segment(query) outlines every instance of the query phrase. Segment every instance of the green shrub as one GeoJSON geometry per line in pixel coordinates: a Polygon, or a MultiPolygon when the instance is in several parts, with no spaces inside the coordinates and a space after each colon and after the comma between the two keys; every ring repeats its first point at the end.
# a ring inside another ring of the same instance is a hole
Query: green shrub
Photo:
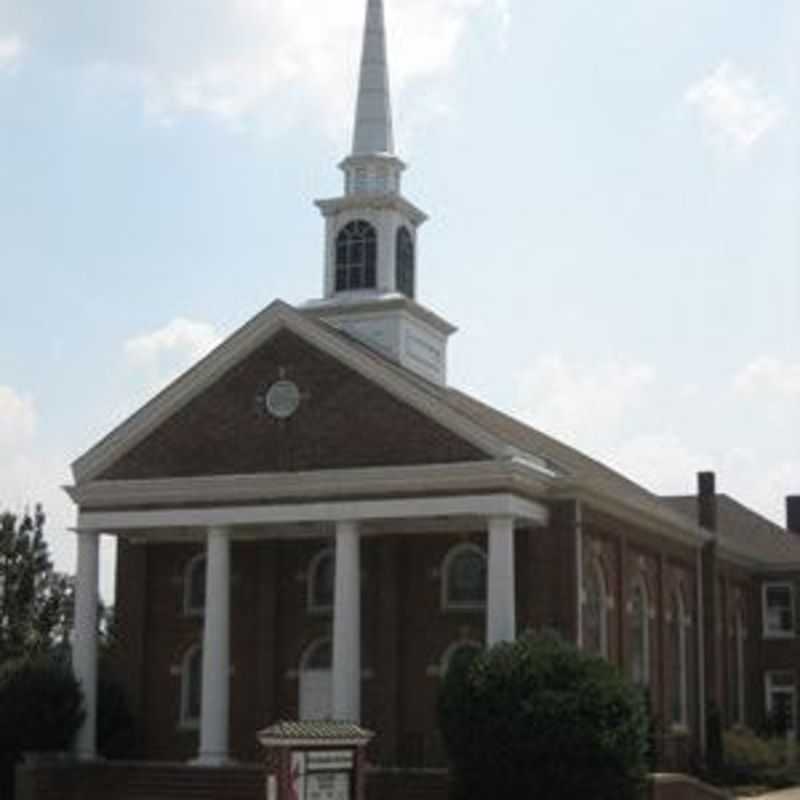
{"type": "Polygon", "coordinates": [[[109,759],[130,757],[134,754],[135,742],[135,724],[125,692],[115,680],[104,673],[102,664],[98,686],[97,733],[98,750],[102,756],[109,759]]]}
{"type": "Polygon", "coordinates": [[[438,704],[440,725],[452,768],[457,800],[484,800],[491,797],[535,797],[539,800],[554,800],[569,797],[590,797],[594,800],[629,800],[642,796],[647,768],[648,721],[640,691],[626,682],[622,676],[604,660],[584,654],[551,633],[536,637],[526,636],[516,642],[498,645],[469,659],[455,660],[443,681],[438,704]]]}
{"type": "Polygon", "coordinates": [[[57,751],[69,749],[84,718],[82,694],[70,668],[65,664],[51,658],[7,663],[0,673],[0,752],[15,756],[27,751],[57,751]]]}
{"type": "Polygon", "coordinates": [[[723,776],[728,783],[761,783],[772,785],[777,774],[785,764],[785,743],[782,739],[761,737],[743,726],[738,726],[724,733],[724,765],[723,776]]]}

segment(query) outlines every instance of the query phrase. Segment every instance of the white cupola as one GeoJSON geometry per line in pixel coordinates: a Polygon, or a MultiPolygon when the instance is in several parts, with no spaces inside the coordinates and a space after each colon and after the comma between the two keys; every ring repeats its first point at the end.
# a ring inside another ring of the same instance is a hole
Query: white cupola
{"type": "Polygon", "coordinates": [[[348,333],[411,370],[441,384],[446,382],[446,343],[455,327],[415,302],[417,287],[417,232],[428,216],[401,195],[401,178],[406,165],[395,155],[390,96],[383,0],[368,0],[352,152],[339,166],[345,174],[343,197],[315,201],[325,220],[325,239],[323,300],[306,304],[307,311],[348,333]]]}

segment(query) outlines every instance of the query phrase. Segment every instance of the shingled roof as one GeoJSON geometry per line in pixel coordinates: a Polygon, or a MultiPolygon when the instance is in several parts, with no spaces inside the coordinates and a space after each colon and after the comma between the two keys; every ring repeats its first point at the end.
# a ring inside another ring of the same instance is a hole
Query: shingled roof
{"type": "MultiPolygon", "coordinates": [[[[759,562],[764,568],[772,569],[800,568],[800,535],[789,532],[726,494],[717,494],[717,526],[721,552],[759,562]]],[[[697,513],[697,498],[691,495],[662,497],[663,501],[675,510],[693,519],[697,513]]]]}
{"type": "Polygon", "coordinates": [[[510,453],[516,452],[520,458],[529,460],[552,474],[553,491],[570,491],[577,487],[590,488],[602,496],[645,509],[654,516],[686,534],[702,536],[695,520],[677,512],[657,495],[611,468],[559,440],[508,415],[457,389],[433,383],[403,367],[340,329],[333,328],[317,318],[315,309],[306,309],[304,315],[312,322],[344,340],[352,347],[359,350],[364,358],[373,360],[390,369],[400,378],[411,383],[429,395],[431,399],[478,426],[496,440],[508,446],[510,453]]]}

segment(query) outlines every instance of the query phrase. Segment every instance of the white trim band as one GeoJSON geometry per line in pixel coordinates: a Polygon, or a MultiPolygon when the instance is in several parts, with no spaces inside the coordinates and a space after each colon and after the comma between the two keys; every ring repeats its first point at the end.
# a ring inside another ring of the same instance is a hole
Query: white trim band
{"type": "Polygon", "coordinates": [[[461,516],[484,518],[494,516],[506,516],[544,526],[549,518],[545,505],[509,494],[492,494],[448,497],[427,497],[385,500],[349,501],[316,503],[153,510],[115,511],[80,511],[78,517],[77,530],[102,530],[106,533],[143,529],[303,523],[409,519],[461,516]]]}

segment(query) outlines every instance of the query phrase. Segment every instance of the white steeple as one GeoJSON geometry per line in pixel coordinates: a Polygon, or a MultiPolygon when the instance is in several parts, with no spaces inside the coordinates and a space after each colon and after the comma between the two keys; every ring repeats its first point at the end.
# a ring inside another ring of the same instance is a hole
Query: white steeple
{"type": "Polygon", "coordinates": [[[353,136],[352,154],[340,165],[346,175],[345,190],[347,194],[364,193],[379,194],[389,192],[399,193],[401,188],[401,175],[406,166],[395,156],[387,50],[387,44],[383,0],[368,0],[367,6],[353,136]]]}
{"type": "Polygon", "coordinates": [[[386,42],[383,0],[368,0],[367,13],[364,35],[352,155],[394,154],[394,146],[386,42]]]}
{"type": "Polygon", "coordinates": [[[324,300],[309,305],[309,312],[340,328],[404,366],[436,382],[446,382],[446,340],[455,329],[445,320],[416,303],[417,231],[428,217],[401,195],[401,177],[406,165],[395,155],[383,0],[367,0],[367,7],[353,137],[352,152],[339,166],[345,173],[344,197],[316,201],[326,221],[324,300]]]}

